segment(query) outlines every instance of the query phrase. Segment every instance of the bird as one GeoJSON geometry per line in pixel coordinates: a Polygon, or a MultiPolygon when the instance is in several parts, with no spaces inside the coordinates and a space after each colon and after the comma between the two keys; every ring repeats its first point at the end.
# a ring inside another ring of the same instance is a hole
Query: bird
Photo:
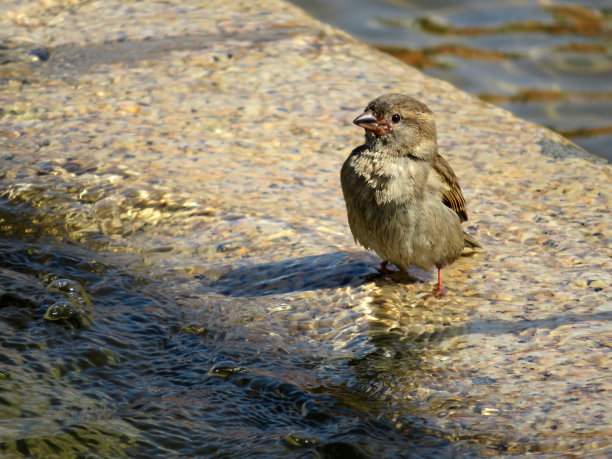
{"type": "Polygon", "coordinates": [[[389,262],[405,272],[412,264],[424,270],[438,269],[438,282],[432,293],[437,299],[449,293],[443,285],[442,270],[461,255],[465,247],[475,249],[482,247],[473,237],[463,231],[461,224],[468,219],[465,200],[455,173],[449,164],[438,152],[436,127],[433,112],[423,103],[407,94],[389,93],[372,100],[353,123],[365,130],[365,143],[353,150],[343,164],[340,175],[349,226],[356,243],[382,257],[380,272],[384,272],[389,262]]]}

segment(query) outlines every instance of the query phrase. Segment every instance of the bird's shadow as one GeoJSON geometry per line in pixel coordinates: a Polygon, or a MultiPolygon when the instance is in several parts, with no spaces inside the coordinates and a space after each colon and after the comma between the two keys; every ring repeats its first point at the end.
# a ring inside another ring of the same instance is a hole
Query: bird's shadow
{"type": "MultiPolygon", "coordinates": [[[[213,280],[209,281],[207,287],[216,293],[231,297],[256,297],[277,294],[287,294],[295,292],[337,288],[347,286],[357,286],[377,279],[382,276],[377,270],[380,260],[375,256],[366,252],[349,252],[339,251],[317,255],[256,264],[236,268],[220,274],[213,280]]],[[[413,282],[419,280],[411,274],[401,273],[396,271],[385,275],[400,279],[405,282],[413,282]]]]}

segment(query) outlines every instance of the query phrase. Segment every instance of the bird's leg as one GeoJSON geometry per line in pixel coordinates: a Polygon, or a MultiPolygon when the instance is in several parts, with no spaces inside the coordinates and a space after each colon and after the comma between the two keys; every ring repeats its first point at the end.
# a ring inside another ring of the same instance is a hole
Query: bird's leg
{"type": "Polygon", "coordinates": [[[390,262],[387,260],[385,260],[381,262],[381,266],[378,268],[378,272],[382,274],[386,274],[390,273],[390,271],[387,267],[387,264],[390,262]]]}
{"type": "Polygon", "coordinates": [[[443,287],[442,276],[442,268],[438,268],[438,283],[436,288],[434,289],[433,294],[436,298],[440,298],[446,295],[449,292],[443,287]]]}

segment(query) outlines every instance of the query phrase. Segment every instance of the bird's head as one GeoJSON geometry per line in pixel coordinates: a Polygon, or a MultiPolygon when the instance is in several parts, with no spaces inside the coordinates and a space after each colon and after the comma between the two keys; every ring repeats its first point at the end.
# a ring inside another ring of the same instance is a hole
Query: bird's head
{"type": "Polygon", "coordinates": [[[367,106],[364,112],[352,122],[366,130],[366,144],[372,146],[381,144],[398,155],[408,155],[423,159],[427,159],[437,152],[436,131],[433,114],[427,106],[419,101],[409,96],[396,93],[389,93],[381,96],[371,101],[367,106]]]}

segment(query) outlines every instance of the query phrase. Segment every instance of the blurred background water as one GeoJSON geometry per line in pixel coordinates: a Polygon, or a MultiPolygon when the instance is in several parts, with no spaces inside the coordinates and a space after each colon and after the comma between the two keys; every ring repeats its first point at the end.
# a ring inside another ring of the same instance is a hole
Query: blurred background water
{"type": "Polygon", "coordinates": [[[450,82],[461,89],[504,108],[523,118],[547,127],[567,137],[591,153],[612,160],[612,2],[605,0],[562,1],[554,0],[291,0],[315,17],[347,31],[358,39],[394,55],[430,75],[450,82]]]}

